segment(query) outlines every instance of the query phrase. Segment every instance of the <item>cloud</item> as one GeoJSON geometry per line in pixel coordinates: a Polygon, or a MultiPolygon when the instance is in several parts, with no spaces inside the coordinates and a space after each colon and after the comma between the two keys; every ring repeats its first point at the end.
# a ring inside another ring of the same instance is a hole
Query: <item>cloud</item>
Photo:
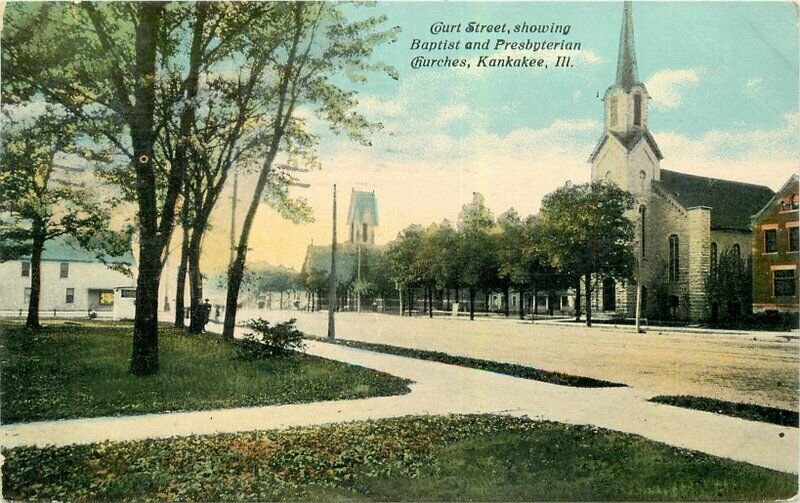
{"type": "Polygon", "coordinates": [[[753,96],[757,96],[761,93],[763,81],[762,77],[752,77],[746,82],[745,87],[745,92],[753,96]]]}
{"type": "Polygon", "coordinates": [[[681,105],[683,93],[698,84],[704,71],[703,67],[673,70],[669,69],[660,71],[651,76],[645,84],[651,96],[654,108],[661,109],[667,109],[676,108],[681,105]]]}
{"type": "Polygon", "coordinates": [[[444,127],[456,120],[462,119],[468,116],[469,112],[467,105],[462,103],[463,104],[457,104],[444,106],[439,109],[436,117],[434,120],[434,125],[440,128],[444,127]]]}

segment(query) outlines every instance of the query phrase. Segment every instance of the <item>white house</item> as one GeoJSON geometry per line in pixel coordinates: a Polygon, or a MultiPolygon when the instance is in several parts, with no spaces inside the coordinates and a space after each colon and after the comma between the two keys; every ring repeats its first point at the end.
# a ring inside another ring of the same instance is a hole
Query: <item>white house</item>
{"type": "MultiPolygon", "coordinates": [[[[58,238],[46,242],[42,260],[40,311],[43,316],[53,315],[64,316],[86,315],[90,310],[102,315],[105,311],[110,317],[114,304],[114,288],[135,285],[134,278],[113,270],[96,258],[95,254],[84,249],[68,239],[58,238]]],[[[29,258],[23,258],[16,260],[11,260],[0,263],[0,313],[6,316],[26,315],[30,296],[31,266],[29,258]]],[[[107,259],[109,263],[124,264],[134,267],[135,263],[132,255],[129,253],[124,256],[107,259]]]]}

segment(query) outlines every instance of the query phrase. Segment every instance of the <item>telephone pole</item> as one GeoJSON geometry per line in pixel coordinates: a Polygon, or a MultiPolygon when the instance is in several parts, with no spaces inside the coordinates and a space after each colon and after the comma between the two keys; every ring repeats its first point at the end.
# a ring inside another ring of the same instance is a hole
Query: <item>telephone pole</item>
{"type": "Polygon", "coordinates": [[[336,228],[336,186],[334,183],[333,188],[333,207],[331,257],[331,265],[329,278],[328,321],[328,330],[327,337],[330,339],[335,339],[335,326],[334,315],[336,300],[336,249],[337,245],[336,228]]]}

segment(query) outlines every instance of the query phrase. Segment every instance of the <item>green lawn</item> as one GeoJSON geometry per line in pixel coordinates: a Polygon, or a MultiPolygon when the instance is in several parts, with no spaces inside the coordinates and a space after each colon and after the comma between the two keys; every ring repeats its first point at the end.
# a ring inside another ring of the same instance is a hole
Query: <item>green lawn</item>
{"type": "Polygon", "coordinates": [[[12,500],[193,500],[198,501],[280,500],[329,501],[344,500],[481,501],[568,500],[588,501],[601,500],[769,500],[790,498],[797,492],[797,477],[656,443],[640,437],[593,428],[489,415],[483,416],[414,417],[291,430],[52,448],[21,448],[4,450],[3,495],[12,500]]]}
{"type": "Polygon", "coordinates": [[[590,388],[613,387],[625,387],[625,384],[551,371],[547,371],[524,365],[493,361],[461,356],[451,355],[447,353],[374,343],[351,340],[337,339],[332,340],[325,338],[310,336],[305,337],[322,342],[418,359],[434,361],[447,364],[463,366],[502,374],[564,386],[590,388]]]}
{"type": "Polygon", "coordinates": [[[800,414],[796,411],[744,403],[732,402],[703,397],[683,395],[666,395],[653,397],[648,401],[686,408],[712,412],[750,420],[770,423],[785,426],[798,427],[800,423],[800,414]]]}
{"type": "Polygon", "coordinates": [[[244,361],[236,358],[237,353],[233,344],[213,335],[185,336],[172,327],[163,326],[160,330],[160,373],[150,377],[134,377],[128,373],[132,328],[130,324],[94,322],[49,322],[39,332],[27,331],[19,324],[0,322],[0,403],[0,422],[7,423],[69,418],[136,414],[358,398],[408,393],[407,380],[359,367],[301,354],[293,354],[268,360],[244,361]]]}

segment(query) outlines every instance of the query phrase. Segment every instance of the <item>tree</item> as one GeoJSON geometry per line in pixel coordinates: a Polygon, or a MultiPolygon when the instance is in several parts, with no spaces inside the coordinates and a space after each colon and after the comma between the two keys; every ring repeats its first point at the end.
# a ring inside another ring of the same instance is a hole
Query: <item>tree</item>
{"type": "Polygon", "coordinates": [[[477,288],[491,286],[497,278],[498,266],[495,247],[496,241],[489,233],[494,223],[492,213],[485,205],[483,196],[478,193],[473,193],[473,199],[470,203],[463,206],[459,216],[458,232],[459,240],[457,256],[461,266],[459,270],[459,283],[467,287],[469,292],[470,320],[474,320],[474,305],[477,288]]]}
{"type": "Polygon", "coordinates": [[[720,253],[717,259],[713,262],[705,283],[707,308],[712,322],[720,320],[736,321],[751,313],[752,307],[752,257],[743,258],[738,251],[729,248],[720,253]]]}
{"type": "MultiPolygon", "coordinates": [[[[3,98],[15,101],[29,101],[40,95],[63,107],[93,139],[107,141],[129,160],[134,182],[121,183],[136,201],[139,238],[139,254],[133,344],[130,371],[137,375],[152,374],[158,370],[158,290],[163,261],[175,220],[175,210],[182,188],[184,173],[182,164],[168,164],[156,158],[154,146],[161,127],[156,115],[159,99],[159,57],[177,50],[181,40],[173,34],[183,24],[180,16],[166,17],[167,7],[163,2],[103,3],[86,2],[81,4],[36,4],[7,8],[2,41],[3,98]]],[[[180,14],[180,6],[171,6],[170,10],[180,14]]]]}
{"type": "Polygon", "coordinates": [[[540,230],[542,237],[542,247],[554,268],[578,280],[583,279],[586,308],[586,324],[591,327],[591,296],[595,286],[593,280],[604,277],[612,277],[625,280],[632,279],[635,266],[635,257],[633,251],[634,226],[627,216],[635,203],[632,195],[611,183],[598,181],[579,185],[568,183],[543,198],[540,216],[540,230]]]}
{"type": "MultiPolygon", "coordinates": [[[[26,324],[30,328],[38,328],[41,285],[41,260],[47,241],[63,236],[72,236],[83,248],[95,252],[98,258],[105,261],[108,253],[122,256],[127,250],[131,237],[110,231],[110,210],[116,205],[113,198],[101,204],[93,194],[97,187],[87,187],[78,180],[80,169],[58,166],[64,156],[79,153],[78,132],[75,124],[51,106],[47,106],[45,112],[37,117],[17,120],[8,119],[3,125],[0,158],[0,213],[0,257],[10,258],[30,255],[30,294],[26,324]],[[65,170],[68,176],[59,178],[58,171],[65,170]]],[[[130,273],[123,265],[117,264],[114,268],[130,273]]]]}
{"type": "MultiPolygon", "coordinates": [[[[368,122],[353,109],[357,103],[352,94],[341,89],[334,83],[333,76],[343,73],[354,81],[365,81],[367,72],[381,70],[396,78],[394,69],[381,64],[368,64],[368,59],[378,44],[395,39],[396,29],[380,30],[385,18],[369,18],[354,22],[347,22],[339,5],[328,3],[297,2],[289,4],[276,4],[275,16],[265,29],[271,30],[277,27],[283,32],[274,38],[280,42],[271,52],[265,72],[272,77],[268,88],[269,104],[269,127],[267,133],[268,141],[253,195],[247,210],[230,270],[224,324],[224,336],[232,339],[236,321],[236,303],[246,259],[251,228],[268,184],[286,179],[273,173],[273,165],[280,152],[286,152],[289,162],[315,160],[313,149],[315,141],[295,114],[298,106],[303,105],[315,108],[318,114],[333,128],[364,144],[368,144],[366,135],[378,126],[368,122]]],[[[290,211],[296,209],[289,203],[283,183],[266,194],[277,194],[277,202],[290,211]]],[[[265,50],[257,43],[253,43],[252,50],[265,50]]]]}
{"type": "Polygon", "coordinates": [[[401,293],[405,292],[408,300],[406,304],[410,315],[413,311],[412,300],[412,291],[420,282],[420,274],[417,268],[418,264],[417,255],[422,245],[424,231],[420,225],[412,225],[401,231],[396,239],[388,245],[386,252],[391,271],[391,278],[401,293]]]}

